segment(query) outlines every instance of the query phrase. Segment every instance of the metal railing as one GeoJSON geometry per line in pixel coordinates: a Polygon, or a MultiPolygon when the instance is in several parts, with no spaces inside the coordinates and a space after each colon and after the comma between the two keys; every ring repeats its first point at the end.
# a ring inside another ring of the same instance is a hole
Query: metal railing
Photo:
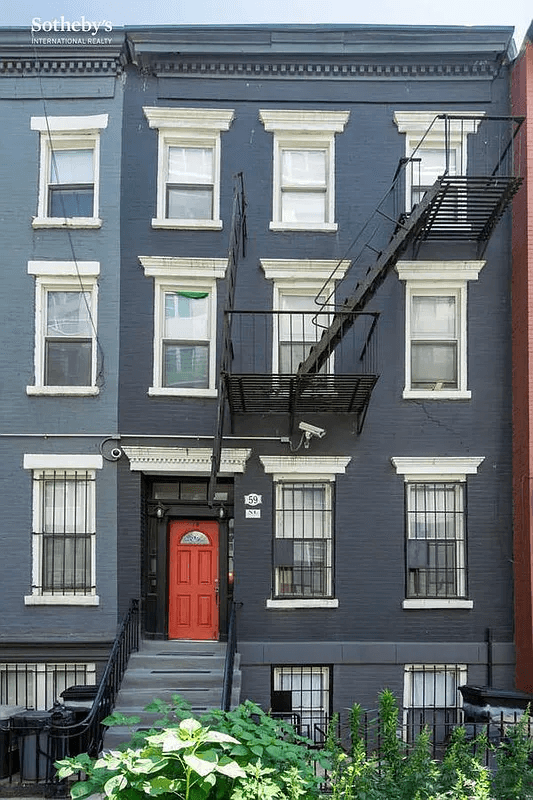
{"type": "Polygon", "coordinates": [[[0,766],[0,777],[6,778],[7,783],[36,784],[44,785],[48,792],[60,795],[63,787],[55,775],[54,762],[59,759],[85,752],[95,758],[101,750],[105,731],[102,720],[112,712],[130,654],[139,647],[139,600],[133,599],[119,627],[108,660],[89,710],[64,705],[56,701],[51,711],[29,711],[15,716],[3,731],[4,757],[0,766]]]}
{"type": "Polygon", "coordinates": [[[228,631],[228,640],[225,658],[222,695],[221,704],[221,709],[228,712],[231,708],[231,701],[233,686],[233,681],[235,658],[237,642],[237,633],[236,616],[237,608],[243,604],[232,602],[230,608],[230,613],[228,631]]]}

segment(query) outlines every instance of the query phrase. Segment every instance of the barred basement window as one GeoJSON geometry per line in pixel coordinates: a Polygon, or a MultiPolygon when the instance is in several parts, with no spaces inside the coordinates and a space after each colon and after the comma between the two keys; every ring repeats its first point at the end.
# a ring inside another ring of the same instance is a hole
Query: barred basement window
{"type": "Polygon", "coordinates": [[[404,681],[404,727],[406,741],[413,742],[421,731],[428,726],[434,745],[444,743],[455,726],[462,723],[461,695],[457,688],[467,682],[467,670],[465,665],[429,665],[414,664],[405,666],[404,681]]]}
{"type": "Polygon", "coordinates": [[[281,482],[276,485],[276,525],[274,543],[274,595],[278,598],[320,598],[332,596],[332,486],[328,483],[292,483],[281,482]]]}
{"type": "Polygon", "coordinates": [[[43,710],[50,709],[66,688],[77,685],[96,685],[96,668],[95,663],[0,663],[0,705],[24,706],[28,709],[43,710]]]}
{"type": "Polygon", "coordinates": [[[408,598],[466,598],[465,506],[465,495],[466,487],[464,483],[425,483],[411,482],[406,485],[407,531],[406,565],[408,598]]]}
{"type": "Polygon", "coordinates": [[[89,595],[95,593],[95,475],[93,471],[62,470],[39,470],[34,472],[36,509],[34,539],[35,578],[34,593],[45,595],[89,595]]]}
{"type": "Polygon", "coordinates": [[[281,666],[273,668],[272,676],[271,707],[273,715],[293,724],[299,734],[310,739],[317,745],[324,742],[331,713],[331,677],[330,668],[326,666],[281,666]]]}

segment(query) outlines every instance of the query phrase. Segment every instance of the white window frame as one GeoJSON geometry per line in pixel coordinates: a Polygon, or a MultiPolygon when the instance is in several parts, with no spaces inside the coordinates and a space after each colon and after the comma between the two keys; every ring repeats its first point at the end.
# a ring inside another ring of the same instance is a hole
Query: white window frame
{"type": "Polygon", "coordinates": [[[0,667],[0,682],[3,690],[0,694],[0,702],[4,705],[24,706],[28,709],[41,710],[49,710],[55,701],[59,701],[61,692],[70,686],[80,684],[96,686],[96,662],[1,662],[0,667]],[[14,689],[9,686],[14,680],[15,684],[14,689]],[[21,685],[19,692],[19,681],[21,685]]]}
{"type": "Polygon", "coordinates": [[[400,280],[405,281],[405,386],[402,395],[404,399],[451,400],[464,400],[472,398],[467,385],[468,372],[467,365],[467,289],[468,281],[476,281],[486,261],[399,261],[395,267],[400,280]],[[433,389],[411,388],[411,344],[413,340],[411,318],[412,296],[425,296],[452,296],[456,297],[457,353],[457,388],[439,388],[437,383],[433,389]]]}
{"type": "MultiPolygon", "coordinates": [[[[449,136],[448,141],[449,149],[456,152],[456,175],[467,175],[467,138],[469,134],[476,132],[484,112],[456,111],[396,111],[393,118],[398,128],[399,133],[406,134],[405,141],[405,154],[407,158],[411,157],[416,149],[415,157],[422,156],[424,149],[432,150],[439,149],[444,151],[445,145],[445,120],[435,120],[440,115],[459,115],[465,119],[449,121],[449,136]]],[[[411,165],[407,162],[405,172],[406,210],[410,211],[413,207],[412,198],[412,174],[411,165]]]]}
{"type": "MultiPolygon", "coordinates": [[[[333,306],[335,302],[334,294],[336,283],[343,279],[351,263],[349,260],[336,261],[330,260],[299,260],[261,259],[261,266],[267,279],[273,281],[273,297],[272,306],[274,311],[282,311],[283,296],[299,296],[314,299],[319,295],[324,298],[327,304],[333,306]]],[[[279,315],[273,314],[273,338],[272,371],[275,375],[279,370],[279,315]]],[[[333,354],[328,361],[328,372],[333,372],[333,354]]],[[[320,305],[314,303],[313,308],[318,314],[320,310],[320,305]]],[[[316,341],[320,339],[319,333],[316,341]]]]}
{"type": "MultiPolygon", "coordinates": [[[[392,457],[391,461],[396,470],[397,474],[403,476],[405,483],[465,483],[468,475],[477,474],[479,467],[484,460],[485,456],[473,457],[392,457]]],[[[405,598],[402,603],[402,608],[406,610],[429,609],[473,609],[473,601],[468,599],[450,598],[405,598]]],[[[465,556],[467,544],[465,540],[465,556]]]]}
{"type": "Polygon", "coordinates": [[[152,220],[152,228],[189,229],[207,229],[220,230],[223,226],[220,214],[221,133],[228,130],[234,118],[234,111],[230,109],[146,107],[145,107],[143,111],[151,129],[158,129],[157,195],[156,206],[156,215],[152,220]],[[166,180],[169,148],[173,146],[187,148],[208,148],[213,150],[213,206],[211,219],[176,219],[166,217],[166,180]]]}
{"type": "Polygon", "coordinates": [[[27,274],[35,276],[35,335],[34,360],[35,384],[26,387],[26,394],[33,396],[45,395],[58,396],[93,396],[99,394],[99,388],[96,384],[97,374],[97,320],[98,286],[97,280],[100,273],[100,262],[78,261],[28,261],[27,274]],[[91,384],[87,386],[59,386],[45,385],[45,351],[47,308],[47,295],[49,291],[73,291],[89,293],[91,298],[90,306],[92,351],[91,384]]]}
{"type": "Polygon", "coordinates": [[[217,338],[217,280],[225,278],[227,259],[208,259],[140,256],[139,259],[144,269],[145,277],[154,277],[154,336],[153,359],[153,384],[148,390],[149,396],[166,396],[217,397],[217,376],[216,372],[217,360],[216,346],[217,338]],[[205,388],[167,387],[163,386],[162,346],[164,329],[164,294],[168,292],[184,291],[209,292],[209,386],[205,388]]]}
{"type": "Polygon", "coordinates": [[[444,708],[441,706],[417,706],[411,705],[411,700],[414,696],[413,678],[414,674],[429,674],[450,673],[455,674],[457,680],[456,693],[456,704],[454,707],[458,712],[458,717],[457,724],[461,724],[462,702],[462,696],[458,689],[467,683],[467,664],[404,664],[404,679],[403,702],[402,706],[403,712],[403,739],[408,740],[408,711],[415,709],[421,709],[426,708],[427,710],[444,708]]]}
{"type": "Polygon", "coordinates": [[[39,588],[42,558],[42,495],[44,484],[43,478],[54,478],[54,473],[64,472],[68,475],[82,472],[87,473],[91,481],[89,488],[91,495],[90,508],[92,512],[88,525],[95,533],[91,541],[91,573],[93,577],[92,584],[96,585],[96,471],[103,468],[103,457],[99,455],[59,454],[24,454],[23,468],[32,472],[33,482],[32,524],[33,528],[32,561],[32,584],[34,588],[31,594],[24,597],[24,605],[46,605],[95,606],[99,605],[99,597],[94,588],[90,594],[48,594],[39,588]]]}
{"type": "MultiPolygon", "coordinates": [[[[334,482],[337,474],[345,474],[346,468],[351,460],[351,456],[259,456],[266,474],[271,474],[274,484],[281,483],[319,483],[334,482]]],[[[267,598],[265,608],[275,610],[309,609],[318,608],[337,608],[340,600],[334,598],[307,598],[281,599],[267,598]]],[[[332,547],[334,547],[335,532],[334,527],[334,516],[332,511],[332,527],[331,531],[332,547]]],[[[335,563],[332,567],[332,581],[333,581],[335,563]]]]}
{"type": "Polygon", "coordinates": [[[40,137],[40,158],[38,203],[37,216],[32,219],[32,228],[55,228],[59,227],[78,228],[99,228],[103,224],[99,214],[100,155],[100,135],[102,130],[108,127],[108,114],[87,116],[67,117],[31,117],[31,130],[39,131],[40,137]],[[68,150],[70,149],[89,149],[93,151],[93,177],[94,181],[93,212],[92,217],[52,217],[48,212],[48,187],[54,150],[68,150]]]}
{"type": "Polygon", "coordinates": [[[273,132],[273,191],[271,231],[295,230],[324,232],[335,232],[338,228],[335,218],[335,134],[343,132],[350,116],[350,111],[301,110],[283,110],[261,109],[258,115],[267,132],[273,132]],[[282,154],[284,150],[324,150],[326,154],[325,220],[321,222],[290,222],[282,220],[282,184],[281,180],[282,154]]]}

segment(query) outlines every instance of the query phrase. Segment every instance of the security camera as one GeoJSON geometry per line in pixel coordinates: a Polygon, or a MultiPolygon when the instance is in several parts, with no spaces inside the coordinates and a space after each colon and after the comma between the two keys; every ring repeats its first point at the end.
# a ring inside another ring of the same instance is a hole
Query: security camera
{"type": "Polygon", "coordinates": [[[305,422],[300,422],[298,426],[300,430],[304,432],[305,437],[307,444],[312,436],[319,438],[323,438],[326,434],[326,430],[322,428],[315,426],[305,422]]]}

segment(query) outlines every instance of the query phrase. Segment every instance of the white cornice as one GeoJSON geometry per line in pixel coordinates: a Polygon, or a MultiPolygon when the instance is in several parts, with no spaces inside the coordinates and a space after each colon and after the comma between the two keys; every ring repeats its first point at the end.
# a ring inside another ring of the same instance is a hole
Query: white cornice
{"type": "Polygon", "coordinates": [[[465,260],[463,261],[399,261],[396,266],[396,270],[401,280],[436,281],[460,281],[477,280],[481,270],[487,262],[483,260],[469,261],[465,260]]]}
{"type": "MultiPolygon", "coordinates": [[[[212,455],[212,448],[155,447],[145,446],[130,446],[123,449],[130,461],[130,471],[143,471],[148,474],[157,473],[180,474],[198,474],[209,475],[211,471],[212,455]]],[[[223,448],[221,456],[220,473],[227,474],[244,473],[246,462],[251,453],[251,449],[239,448],[223,448]]]]}
{"type": "Polygon", "coordinates": [[[276,259],[261,259],[260,262],[266,278],[273,280],[277,283],[297,281],[301,280],[325,283],[331,279],[335,281],[343,279],[351,264],[351,260],[330,260],[308,259],[304,260],[276,259]]]}
{"type": "Polygon", "coordinates": [[[339,133],[343,131],[350,115],[350,111],[303,110],[267,110],[261,109],[259,113],[259,118],[263,122],[266,131],[297,131],[331,133],[339,133]]]}
{"type": "Polygon", "coordinates": [[[227,265],[227,259],[207,258],[189,258],[158,256],[138,256],[147,277],[184,279],[189,281],[194,279],[203,278],[211,280],[224,278],[227,265]]]}
{"type": "Polygon", "coordinates": [[[186,108],[158,107],[144,107],[143,110],[151,128],[162,128],[187,129],[217,131],[228,130],[234,118],[234,111],[230,109],[186,108]]]}
{"type": "Polygon", "coordinates": [[[453,139],[476,131],[484,112],[480,112],[433,110],[435,111],[395,111],[393,117],[400,133],[423,135],[432,125],[432,131],[444,135],[444,120],[436,120],[437,117],[444,115],[459,116],[472,119],[450,120],[450,133],[453,139]]]}
{"type": "Polygon", "coordinates": [[[480,465],[484,460],[484,456],[480,457],[392,457],[391,461],[398,475],[404,475],[405,481],[426,480],[430,479],[437,480],[465,480],[467,474],[476,474],[480,465]]]}
{"type": "Polygon", "coordinates": [[[351,456],[259,456],[260,460],[266,473],[273,475],[275,480],[296,478],[304,476],[310,480],[334,480],[335,474],[344,474],[347,466],[351,460],[351,456]]]}

